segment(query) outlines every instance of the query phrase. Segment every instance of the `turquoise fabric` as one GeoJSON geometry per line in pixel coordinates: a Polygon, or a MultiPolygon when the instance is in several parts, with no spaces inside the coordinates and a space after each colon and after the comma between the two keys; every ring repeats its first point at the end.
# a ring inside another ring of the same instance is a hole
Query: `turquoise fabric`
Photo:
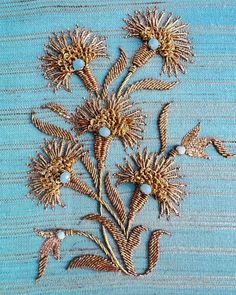
{"type": "MultiPolygon", "coordinates": [[[[68,272],[64,269],[74,255],[89,253],[100,254],[99,250],[90,242],[83,238],[75,237],[64,240],[62,248],[62,258],[60,262],[50,258],[46,276],[37,285],[34,280],[37,273],[37,263],[38,251],[43,241],[32,232],[34,228],[52,228],[56,227],[81,228],[98,233],[98,225],[88,222],[80,222],[79,218],[88,213],[97,211],[97,205],[86,197],[78,197],[68,189],[62,193],[67,209],[45,210],[27,197],[27,164],[31,157],[35,156],[45,136],[33,127],[30,121],[30,114],[33,109],[39,112],[39,106],[47,102],[55,101],[62,104],[72,111],[88,95],[81,82],[74,78],[72,83],[73,93],[67,93],[62,90],[55,94],[47,88],[47,84],[40,71],[38,57],[43,54],[43,46],[51,32],[72,28],[77,24],[107,37],[110,59],[97,60],[92,64],[96,75],[101,83],[109,68],[118,55],[118,47],[124,48],[130,58],[139,45],[139,41],[134,39],[124,39],[123,23],[122,19],[135,10],[156,5],[181,16],[185,22],[189,23],[196,56],[195,63],[189,66],[188,74],[180,77],[181,82],[175,89],[168,92],[150,92],[142,91],[133,95],[133,99],[141,106],[148,115],[143,146],[147,145],[153,151],[158,149],[159,144],[156,126],[157,115],[165,102],[173,101],[170,117],[169,132],[169,146],[179,143],[181,139],[198,121],[202,121],[202,134],[223,138],[231,151],[236,151],[235,78],[236,62],[236,0],[167,1],[163,2],[150,1],[100,0],[96,1],[74,0],[24,0],[0,0],[0,44],[1,48],[0,65],[0,135],[1,188],[0,193],[0,294],[101,294],[179,294],[183,295],[202,294],[236,294],[235,233],[236,223],[236,176],[235,169],[236,159],[227,160],[219,156],[213,148],[209,148],[210,161],[182,157],[178,159],[188,187],[188,196],[182,204],[180,218],[173,217],[170,222],[157,219],[157,203],[151,199],[138,219],[140,223],[147,225],[151,230],[162,228],[171,232],[173,236],[162,238],[160,260],[155,270],[150,276],[134,279],[118,274],[79,270],[68,272]]],[[[136,74],[132,81],[142,78],[153,77],[158,78],[161,66],[160,59],[156,58],[136,74]]],[[[107,167],[111,172],[115,171],[115,163],[121,162],[125,152],[117,142],[112,148],[107,167]]],[[[147,234],[136,254],[136,263],[141,271],[146,265],[146,246],[147,234]]],[[[130,198],[131,187],[124,186],[121,190],[126,203],[130,198]]],[[[62,121],[54,115],[50,115],[50,121],[63,126],[62,121]]],[[[40,118],[49,119],[49,112],[40,112],[40,118]]],[[[91,137],[85,141],[86,148],[91,148],[91,137]]]]}

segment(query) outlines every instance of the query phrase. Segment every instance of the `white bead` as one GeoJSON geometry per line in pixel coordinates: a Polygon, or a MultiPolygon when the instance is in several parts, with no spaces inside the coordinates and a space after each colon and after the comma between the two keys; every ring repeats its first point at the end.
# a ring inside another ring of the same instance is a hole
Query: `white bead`
{"type": "Polygon", "coordinates": [[[140,186],[140,191],[143,193],[149,195],[147,194],[151,194],[152,190],[152,187],[148,184],[145,183],[140,186]]]}
{"type": "Polygon", "coordinates": [[[78,71],[83,69],[85,65],[85,63],[83,59],[76,59],[75,61],[74,59],[73,66],[74,70],[77,70],[78,71]]]}
{"type": "Polygon", "coordinates": [[[159,39],[158,41],[156,38],[152,38],[148,41],[148,45],[152,50],[156,50],[160,45],[159,39]]]}
{"type": "Polygon", "coordinates": [[[61,230],[60,229],[57,233],[57,235],[58,239],[63,240],[65,237],[65,232],[61,230]]]}
{"type": "Polygon", "coordinates": [[[70,172],[66,171],[64,171],[60,176],[60,181],[64,184],[69,182],[71,177],[71,176],[70,172]]]}
{"type": "Polygon", "coordinates": [[[186,148],[183,146],[178,146],[176,147],[176,151],[177,151],[179,155],[184,155],[186,152],[186,148]]]}
{"type": "Polygon", "coordinates": [[[108,138],[111,134],[111,132],[109,128],[105,127],[101,127],[99,130],[99,135],[106,138],[107,136],[108,138]]]}

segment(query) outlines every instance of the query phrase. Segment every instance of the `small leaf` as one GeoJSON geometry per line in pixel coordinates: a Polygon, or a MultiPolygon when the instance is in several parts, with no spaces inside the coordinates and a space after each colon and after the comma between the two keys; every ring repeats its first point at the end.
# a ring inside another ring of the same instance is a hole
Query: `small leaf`
{"type": "Polygon", "coordinates": [[[48,261],[49,257],[47,256],[43,256],[45,257],[41,257],[39,260],[39,264],[38,275],[36,279],[36,281],[39,281],[45,274],[48,263],[48,261]]]}
{"type": "Polygon", "coordinates": [[[52,103],[48,103],[41,108],[44,108],[49,109],[63,118],[68,121],[70,121],[71,117],[71,114],[64,108],[65,107],[59,104],[55,103],[50,102],[52,103]]]}
{"type": "Polygon", "coordinates": [[[32,122],[36,128],[37,128],[41,131],[49,135],[61,138],[67,140],[75,141],[75,140],[72,134],[68,131],[55,125],[50,123],[44,122],[38,119],[33,115],[36,113],[32,113],[32,122]]]}
{"type": "Polygon", "coordinates": [[[72,260],[69,264],[68,269],[83,268],[88,268],[99,271],[115,272],[119,272],[119,270],[116,266],[112,261],[100,256],[92,255],[82,255],[84,256],[77,257],[72,260]]]}
{"type": "Polygon", "coordinates": [[[135,82],[126,89],[125,94],[130,94],[136,91],[141,90],[169,90],[175,87],[178,83],[178,81],[168,82],[159,80],[151,79],[146,79],[135,82]]]}
{"type": "Polygon", "coordinates": [[[158,126],[159,127],[160,139],[161,145],[159,154],[163,153],[166,150],[167,146],[168,127],[168,117],[170,106],[171,104],[169,103],[165,105],[161,112],[160,117],[159,115],[158,126]]]}
{"type": "Polygon", "coordinates": [[[231,152],[230,154],[224,146],[222,141],[217,139],[212,139],[212,143],[215,148],[219,154],[226,158],[233,157],[236,155],[232,153],[231,152]]]}
{"type": "Polygon", "coordinates": [[[111,180],[109,174],[107,174],[105,178],[105,186],[107,194],[107,195],[113,206],[117,212],[120,219],[123,223],[125,222],[126,218],[126,216],[124,204],[120,196],[117,191],[116,191],[112,185],[111,180]]]}
{"type": "Polygon", "coordinates": [[[158,261],[160,253],[160,249],[159,241],[162,235],[165,234],[170,234],[167,232],[162,230],[158,230],[153,232],[151,237],[149,241],[149,264],[148,268],[145,273],[145,275],[149,274],[155,267],[158,261]]]}
{"type": "Polygon", "coordinates": [[[194,140],[199,136],[200,130],[200,123],[198,123],[192,130],[188,132],[182,140],[182,144],[183,146],[187,146],[194,140]]]}
{"type": "Polygon", "coordinates": [[[120,49],[120,56],[119,58],[111,68],[106,77],[103,85],[102,94],[102,98],[104,98],[108,96],[108,88],[111,83],[121,74],[127,65],[128,61],[127,56],[125,52],[121,47],[120,49]]]}
{"type": "Polygon", "coordinates": [[[39,263],[38,276],[36,280],[37,281],[42,277],[44,276],[48,263],[48,257],[51,251],[52,252],[53,252],[54,257],[58,260],[57,256],[58,257],[60,249],[59,249],[61,242],[60,240],[54,237],[52,238],[50,238],[45,241],[42,246],[39,253],[39,263]]]}

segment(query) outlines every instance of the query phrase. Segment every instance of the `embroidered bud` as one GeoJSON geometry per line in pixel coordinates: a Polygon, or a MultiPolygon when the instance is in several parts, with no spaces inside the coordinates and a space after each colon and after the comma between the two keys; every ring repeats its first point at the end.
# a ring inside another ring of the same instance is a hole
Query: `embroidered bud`
{"type": "Polygon", "coordinates": [[[85,66],[85,61],[82,59],[77,59],[73,62],[73,66],[74,70],[78,71],[82,70],[85,66]]]}
{"type": "Polygon", "coordinates": [[[176,151],[177,151],[179,155],[184,155],[186,151],[186,148],[185,147],[181,145],[182,146],[178,146],[176,147],[176,151]]]}
{"type": "Polygon", "coordinates": [[[155,39],[157,38],[152,38],[148,41],[148,45],[150,49],[155,50],[160,46],[160,44],[159,40],[155,39]]]}
{"type": "Polygon", "coordinates": [[[151,194],[152,190],[152,187],[148,184],[145,183],[140,186],[140,191],[143,193],[149,195],[147,194],[151,194]]]}
{"type": "Polygon", "coordinates": [[[60,229],[57,233],[57,235],[58,239],[63,240],[65,237],[65,232],[61,230],[60,229]]]}
{"type": "Polygon", "coordinates": [[[106,138],[110,136],[111,134],[111,132],[109,128],[105,127],[101,127],[99,130],[99,135],[106,138]]]}
{"type": "Polygon", "coordinates": [[[60,176],[60,181],[64,184],[68,183],[70,180],[71,176],[70,172],[66,171],[64,171],[60,176]]]}

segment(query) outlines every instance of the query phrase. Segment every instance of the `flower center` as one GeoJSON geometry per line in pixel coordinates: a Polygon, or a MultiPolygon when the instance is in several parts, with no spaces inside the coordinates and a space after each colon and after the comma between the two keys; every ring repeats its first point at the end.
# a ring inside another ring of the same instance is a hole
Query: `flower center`
{"type": "Polygon", "coordinates": [[[73,61],[73,67],[75,71],[79,71],[83,69],[85,67],[85,63],[83,59],[77,59],[73,61]]]}
{"type": "Polygon", "coordinates": [[[154,38],[152,38],[148,41],[148,45],[150,49],[155,50],[160,47],[160,43],[158,39],[154,38]]]}
{"type": "Polygon", "coordinates": [[[105,127],[101,127],[98,132],[99,132],[99,135],[105,138],[109,137],[111,134],[111,132],[109,128],[105,127]]]}
{"type": "Polygon", "coordinates": [[[152,188],[149,184],[145,183],[140,186],[140,191],[143,193],[149,195],[147,194],[151,194],[152,190],[152,188]]]}
{"type": "Polygon", "coordinates": [[[65,171],[60,175],[60,179],[61,183],[65,184],[69,182],[70,182],[71,174],[70,172],[66,171],[65,171]]]}
{"type": "Polygon", "coordinates": [[[110,109],[103,109],[97,117],[91,120],[88,129],[91,132],[99,132],[100,135],[104,137],[107,137],[111,135],[119,137],[120,136],[124,136],[129,129],[129,118],[127,118],[123,117],[120,113],[110,109]],[[102,134],[100,134],[101,130],[102,134]]]}

